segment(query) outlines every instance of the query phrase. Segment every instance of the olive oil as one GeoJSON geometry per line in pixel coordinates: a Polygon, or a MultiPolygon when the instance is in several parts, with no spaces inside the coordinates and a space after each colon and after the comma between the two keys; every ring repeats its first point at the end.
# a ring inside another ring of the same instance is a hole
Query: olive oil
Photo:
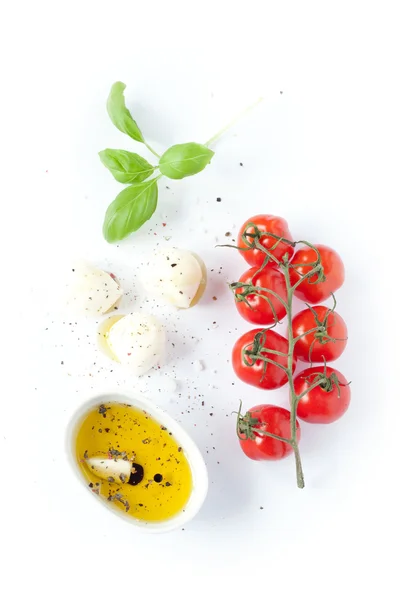
{"type": "Polygon", "coordinates": [[[88,412],[77,426],[76,439],[76,458],[78,465],[92,492],[100,496],[106,502],[111,502],[115,508],[137,519],[149,522],[163,521],[173,517],[185,508],[192,491],[192,478],[191,469],[184,452],[168,430],[144,411],[125,404],[111,402],[94,407],[88,412]]]}

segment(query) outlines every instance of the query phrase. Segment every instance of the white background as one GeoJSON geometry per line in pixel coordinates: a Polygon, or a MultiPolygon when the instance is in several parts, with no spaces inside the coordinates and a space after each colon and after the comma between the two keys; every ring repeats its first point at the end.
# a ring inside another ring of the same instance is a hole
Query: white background
{"type": "Polygon", "coordinates": [[[396,496],[398,474],[397,307],[398,271],[396,242],[400,146],[398,59],[400,50],[396,2],[177,2],[46,2],[10,2],[1,14],[1,210],[3,349],[0,437],[2,466],[1,493],[2,589],[5,597],[111,598],[127,593],[132,597],[186,597],[200,590],[208,595],[280,597],[331,598],[369,592],[397,598],[395,562],[399,524],[396,496]],[[246,408],[262,400],[287,405],[287,388],[266,395],[236,381],[228,361],[234,340],[249,327],[237,315],[225,283],[240,276],[246,266],[233,250],[215,248],[247,218],[262,211],[285,216],[294,237],[329,244],[340,252],[347,269],[347,281],[338,294],[338,310],[349,324],[349,347],[337,365],[352,382],[352,404],[345,418],[330,427],[303,426],[302,452],[307,488],[296,490],[293,459],[273,464],[252,463],[242,455],[236,441],[233,412],[242,398],[246,408]],[[204,453],[210,473],[210,493],[202,511],[184,530],[156,537],[144,535],[103,510],[70,475],[64,454],[64,431],[71,413],[92,391],[117,386],[141,389],[183,424],[204,453]],[[113,128],[104,109],[110,85],[118,79],[127,83],[127,102],[147,138],[159,151],[176,142],[205,140],[260,95],[265,100],[217,143],[214,161],[201,175],[179,182],[161,182],[158,212],[147,226],[120,246],[109,246],[101,237],[104,209],[121,188],[101,165],[96,152],[107,146],[141,151],[140,146],[113,128]],[[127,291],[123,309],[151,309],[165,322],[171,343],[166,368],[138,384],[100,356],[95,343],[96,323],[66,321],[59,299],[64,267],[78,255],[115,270],[127,291]],[[158,243],[188,247],[202,255],[210,270],[210,283],[202,304],[181,314],[145,302],[136,274],[145,254],[158,243]],[[166,375],[177,378],[180,396],[162,392],[166,375]],[[203,359],[206,369],[197,374],[192,362],[203,359]]]}

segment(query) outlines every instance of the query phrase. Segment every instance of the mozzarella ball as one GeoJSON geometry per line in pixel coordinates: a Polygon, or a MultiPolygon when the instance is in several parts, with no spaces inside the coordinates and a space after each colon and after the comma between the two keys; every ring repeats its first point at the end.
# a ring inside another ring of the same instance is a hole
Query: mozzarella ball
{"type": "Polygon", "coordinates": [[[206,287],[207,275],[206,268],[201,258],[189,251],[175,248],[157,250],[151,255],[142,271],[141,277],[143,285],[149,295],[161,298],[170,304],[179,308],[188,308],[196,304],[200,299],[206,287]]]}
{"type": "Polygon", "coordinates": [[[163,327],[154,316],[141,313],[133,313],[123,316],[113,316],[100,326],[100,345],[107,355],[128,368],[132,374],[139,376],[145,374],[153,367],[163,362],[165,355],[166,335],[163,327]],[[106,326],[109,321],[109,327],[106,326]]]}
{"type": "Polygon", "coordinates": [[[89,264],[81,262],[73,267],[68,287],[67,308],[71,313],[81,316],[98,316],[106,313],[112,309],[121,298],[123,291],[116,279],[110,274],[89,264]]]}

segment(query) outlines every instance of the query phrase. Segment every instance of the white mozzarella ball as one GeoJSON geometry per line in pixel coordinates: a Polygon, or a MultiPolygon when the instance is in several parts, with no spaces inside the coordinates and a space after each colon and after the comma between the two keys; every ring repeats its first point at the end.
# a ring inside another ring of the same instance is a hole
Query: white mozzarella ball
{"type": "Polygon", "coordinates": [[[67,309],[74,314],[81,316],[98,316],[106,313],[116,304],[123,294],[123,290],[115,279],[109,273],[83,262],[75,265],[71,272],[70,282],[68,284],[67,309]]]}
{"type": "Polygon", "coordinates": [[[146,290],[149,295],[158,297],[179,308],[189,308],[199,300],[206,286],[206,269],[202,260],[190,251],[174,248],[157,250],[153,253],[142,270],[141,279],[146,290]]]}
{"type": "Polygon", "coordinates": [[[166,337],[164,329],[154,316],[141,313],[132,313],[123,317],[112,325],[106,335],[106,340],[112,356],[119,362],[129,368],[132,373],[137,376],[145,374],[153,367],[163,362],[165,354],[166,337]]]}

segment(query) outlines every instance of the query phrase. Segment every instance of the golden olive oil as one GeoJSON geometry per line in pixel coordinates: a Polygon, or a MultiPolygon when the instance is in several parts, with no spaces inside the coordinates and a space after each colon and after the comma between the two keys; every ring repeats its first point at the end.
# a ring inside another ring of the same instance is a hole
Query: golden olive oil
{"type": "Polygon", "coordinates": [[[166,520],[174,516],[185,508],[192,491],[192,476],[190,467],[183,448],[179,447],[171,432],[144,411],[125,404],[112,402],[94,407],[82,419],[77,428],[76,439],[76,458],[80,469],[92,492],[100,496],[106,502],[112,502],[114,507],[137,519],[150,522],[154,522],[166,520]],[[130,484],[125,477],[121,477],[122,481],[114,477],[104,478],[93,472],[87,461],[95,457],[103,457],[105,464],[111,465],[110,461],[124,460],[129,461],[131,468],[130,484]]]}

